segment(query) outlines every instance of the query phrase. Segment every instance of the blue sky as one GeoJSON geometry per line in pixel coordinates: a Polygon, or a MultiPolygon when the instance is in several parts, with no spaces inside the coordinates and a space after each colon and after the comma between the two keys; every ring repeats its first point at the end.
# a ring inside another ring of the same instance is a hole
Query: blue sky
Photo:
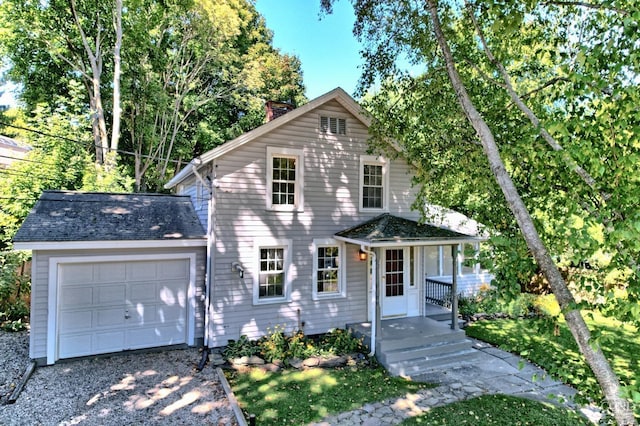
{"type": "Polygon", "coordinates": [[[320,20],[320,0],[256,0],[256,8],[265,17],[267,27],[274,32],[273,45],[284,53],[296,55],[301,61],[307,98],[312,99],[340,86],[348,93],[353,95],[361,70],[362,60],[359,53],[361,47],[352,34],[352,30],[355,18],[351,4],[345,0],[336,1],[332,15],[325,15],[320,20]]]}

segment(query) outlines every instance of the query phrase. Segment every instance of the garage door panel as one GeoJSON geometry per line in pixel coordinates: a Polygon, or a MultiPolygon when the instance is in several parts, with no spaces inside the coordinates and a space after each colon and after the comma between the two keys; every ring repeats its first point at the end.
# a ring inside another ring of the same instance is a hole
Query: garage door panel
{"type": "Polygon", "coordinates": [[[125,340],[125,330],[111,330],[109,331],[99,332],[94,334],[94,338],[93,340],[95,353],[104,353],[120,351],[127,348],[122,347],[125,340]]]}
{"type": "Polygon", "coordinates": [[[138,329],[129,330],[127,341],[128,341],[128,349],[136,349],[148,347],[178,344],[184,343],[185,327],[173,323],[172,325],[149,327],[138,329]]]}
{"type": "Polygon", "coordinates": [[[59,264],[58,331],[58,357],[63,358],[185,343],[187,339],[187,293],[190,277],[190,259],[170,259],[168,260],[113,262],[97,262],[90,264],[59,264]]]}
{"type": "Polygon", "coordinates": [[[98,283],[103,282],[124,282],[126,279],[126,264],[120,263],[111,262],[109,263],[100,263],[94,264],[94,282],[98,283]]]}
{"type": "Polygon", "coordinates": [[[126,268],[127,270],[126,280],[128,281],[155,280],[160,277],[157,276],[158,261],[141,261],[139,262],[132,262],[128,263],[126,268]]]}
{"type": "Polygon", "coordinates": [[[71,285],[75,284],[93,282],[93,273],[94,271],[93,264],[67,264],[63,265],[60,265],[60,280],[66,284],[71,285]]]}
{"type": "Polygon", "coordinates": [[[67,311],[61,313],[59,327],[60,333],[70,333],[85,329],[92,326],[93,322],[93,310],[82,310],[80,311],[67,311]]]}
{"type": "Polygon", "coordinates": [[[92,343],[92,339],[93,337],[91,333],[86,333],[82,334],[73,334],[61,336],[59,340],[59,358],[67,358],[81,356],[91,355],[95,353],[92,343]]]}
{"type": "Polygon", "coordinates": [[[127,319],[125,318],[126,310],[121,307],[117,307],[109,309],[102,309],[95,311],[95,327],[93,328],[105,327],[122,326],[126,324],[127,319]]]}
{"type": "Polygon", "coordinates": [[[142,302],[155,302],[157,295],[157,283],[152,281],[153,282],[138,282],[130,284],[130,300],[142,302]]]}
{"type": "Polygon", "coordinates": [[[159,277],[167,279],[188,279],[190,273],[189,270],[189,263],[182,260],[169,260],[159,264],[159,277]]]}
{"type": "Polygon", "coordinates": [[[123,283],[118,284],[108,285],[101,285],[96,288],[96,304],[100,306],[112,304],[117,304],[121,305],[126,302],[126,292],[127,286],[123,283]]]}
{"type": "Polygon", "coordinates": [[[60,304],[62,308],[72,308],[92,306],[93,304],[93,287],[68,287],[62,289],[61,294],[61,304],[60,304]]]}

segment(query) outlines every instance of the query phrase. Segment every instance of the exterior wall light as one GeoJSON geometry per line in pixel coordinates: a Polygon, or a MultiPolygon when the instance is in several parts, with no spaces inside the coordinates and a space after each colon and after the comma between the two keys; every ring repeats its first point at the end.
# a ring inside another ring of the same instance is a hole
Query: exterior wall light
{"type": "Polygon", "coordinates": [[[360,249],[358,253],[358,259],[361,261],[366,261],[368,256],[366,252],[360,249]]]}

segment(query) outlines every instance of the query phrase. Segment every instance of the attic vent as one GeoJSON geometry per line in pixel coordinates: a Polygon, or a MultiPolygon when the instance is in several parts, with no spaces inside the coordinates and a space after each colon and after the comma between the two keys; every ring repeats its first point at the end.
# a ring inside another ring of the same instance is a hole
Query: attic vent
{"type": "Polygon", "coordinates": [[[333,117],[321,116],[320,119],[320,128],[322,133],[337,134],[342,135],[346,135],[346,119],[333,117]]]}

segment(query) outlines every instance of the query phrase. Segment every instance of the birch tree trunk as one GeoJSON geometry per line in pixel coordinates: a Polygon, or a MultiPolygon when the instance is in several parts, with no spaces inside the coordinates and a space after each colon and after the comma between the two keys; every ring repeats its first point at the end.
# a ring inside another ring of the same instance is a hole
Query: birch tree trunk
{"type": "Polygon", "coordinates": [[[559,271],[549,254],[536,229],[528,211],[504,165],[492,132],[474,105],[456,69],[455,62],[440,24],[435,0],[426,0],[433,27],[434,33],[445,60],[448,75],[460,104],[468,120],[477,133],[490,164],[491,169],[521,230],[524,238],[538,265],[545,276],[561,308],[568,326],[581,351],[596,377],[618,424],[623,425],[637,425],[632,410],[626,400],[621,397],[619,380],[599,346],[591,346],[590,341],[590,332],[579,310],[575,309],[575,301],[559,271]]]}
{"type": "Polygon", "coordinates": [[[123,33],[122,26],[122,0],[115,0],[115,7],[114,26],[116,35],[116,39],[114,47],[114,64],[113,87],[113,116],[111,142],[110,148],[114,153],[114,157],[118,149],[120,134],[121,112],[121,97],[120,88],[121,66],[121,50],[123,33]]]}

